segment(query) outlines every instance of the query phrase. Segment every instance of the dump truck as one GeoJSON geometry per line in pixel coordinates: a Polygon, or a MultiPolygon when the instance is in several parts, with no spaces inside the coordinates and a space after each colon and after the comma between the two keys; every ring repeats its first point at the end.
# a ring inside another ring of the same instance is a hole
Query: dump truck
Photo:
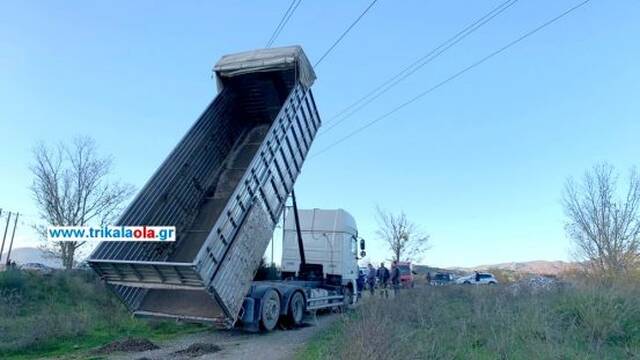
{"type": "Polygon", "coordinates": [[[174,319],[197,322],[211,322],[228,328],[240,323],[248,329],[272,329],[280,322],[299,323],[303,311],[348,305],[357,299],[355,286],[332,275],[326,276],[321,264],[306,263],[299,223],[297,233],[301,261],[296,272],[285,281],[254,282],[253,278],[284,209],[321,122],[311,89],[316,74],[300,46],[256,50],[223,56],[214,67],[218,94],[120,216],[115,225],[176,226],[176,242],[101,242],[88,258],[88,263],[110,287],[135,316],[174,319]]]}

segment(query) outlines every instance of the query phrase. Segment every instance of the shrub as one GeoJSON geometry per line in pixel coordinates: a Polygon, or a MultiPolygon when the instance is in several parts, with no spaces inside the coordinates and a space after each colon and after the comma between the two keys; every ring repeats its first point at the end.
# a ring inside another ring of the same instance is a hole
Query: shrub
{"type": "Polygon", "coordinates": [[[28,274],[24,273],[24,272],[12,269],[8,270],[0,273],[0,290],[15,290],[20,291],[25,288],[25,284],[27,283],[27,278],[28,274]]]}

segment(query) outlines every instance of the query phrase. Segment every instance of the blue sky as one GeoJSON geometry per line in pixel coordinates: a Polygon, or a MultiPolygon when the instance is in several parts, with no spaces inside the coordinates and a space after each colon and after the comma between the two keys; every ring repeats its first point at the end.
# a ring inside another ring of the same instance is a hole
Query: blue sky
{"type": "MultiPolygon", "coordinates": [[[[593,2],[470,72],[325,153],[308,160],[296,186],[300,207],[347,208],[356,218],[373,260],[386,258],[384,245],[374,238],[376,204],[393,211],[403,210],[432,237],[432,248],[422,261],[431,265],[464,266],[511,261],[568,259],[570,246],[563,229],[564,216],[559,200],[566,177],[580,174],[596,162],[606,160],[622,170],[639,164],[640,69],[637,65],[640,54],[640,3],[634,0],[600,1],[593,2]]],[[[0,6],[0,169],[0,208],[26,212],[25,223],[18,231],[18,247],[36,243],[27,226],[37,212],[29,193],[31,148],[36,141],[66,141],[77,135],[95,136],[102,153],[114,155],[115,176],[140,188],[217,92],[210,70],[221,55],[263,47],[290,1],[100,2],[73,1],[55,2],[5,1],[0,6]]],[[[373,88],[500,3],[496,1],[380,1],[318,68],[314,91],[320,113],[325,121],[373,88]]],[[[313,153],[579,2],[522,0],[337,128],[317,138],[313,153]]],[[[312,61],[319,57],[370,1],[308,1],[304,0],[274,45],[301,44],[312,61]]]]}

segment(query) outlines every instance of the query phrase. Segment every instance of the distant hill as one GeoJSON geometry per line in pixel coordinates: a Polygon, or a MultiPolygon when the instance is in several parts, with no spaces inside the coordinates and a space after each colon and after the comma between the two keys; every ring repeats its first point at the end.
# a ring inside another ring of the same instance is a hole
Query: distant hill
{"type": "Polygon", "coordinates": [[[536,260],[538,261],[518,262],[513,262],[494,264],[483,265],[472,267],[459,267],[439,268],[426,265],[414,265],[414,271],[420,274],[426,274],[426,272],[436,273],[437,272],[450,272],[456,275],[462,275],[470,273],[474,271],[487,271],[493,269],[497,269],[520,274],[556,275],[575,269],[578,264],[564,261],[554,261],[536,260]]]}
{"type": "Polygon", "coordinates": [[[467,267],[453,268],[456,270],[471,272],[475,270],[482,270],[497,269],[511,271],[524,274],[557,275],[576,268],[576,264],[574,263],[562,261],[552,261],[536,260],[538,261],[518,262],[514,262],[486,265],[482,265],[474,267],[467,267]]]}
{"type": "Polygon", "coordinates": [[[462,275],[468,272],[467,270],[464,270],[460,268],[446,268],[448,269],[443,268],[433,267],[425,265],[419,265],[415,264],[417,265],[413,265],[413,271],[420,275],[426,275],[427,272],[430,272],[432,274],[440,272],[446,273],[448,272],[452,273],[456,275],[462,275]]]}
{"type": "MultiPolygon", "coordinates": [[[[11,256],[11,260],[15,261],[19,265],[27,263],[40,263],[53,268],[62,268],[61,260],[47,256],[46,252],[38,248],[30,247],[24,247],[22,248],[18,248],[12,249],[11,256]]],[[[3,265],[6,260],[6,253],[3,253],[0,257],[0,261],[3,265]]]]}

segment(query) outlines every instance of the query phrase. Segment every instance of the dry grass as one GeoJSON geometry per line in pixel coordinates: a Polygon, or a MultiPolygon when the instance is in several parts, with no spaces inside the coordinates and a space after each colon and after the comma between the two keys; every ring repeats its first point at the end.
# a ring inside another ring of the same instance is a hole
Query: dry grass
{"type": "Polygon", "coordinates": [[[425,288],[404,291],[396,299],[371,298],[336,326],[311,343],[298,357],[305,359],[322,359],[326,358],[353,359],[613,359],[640,357],[640,288],[636,286],[579,284],[559,287],[543,291],[522,287],[517,291],[507,286],[490,287],[460,286],[425,288]]]}

